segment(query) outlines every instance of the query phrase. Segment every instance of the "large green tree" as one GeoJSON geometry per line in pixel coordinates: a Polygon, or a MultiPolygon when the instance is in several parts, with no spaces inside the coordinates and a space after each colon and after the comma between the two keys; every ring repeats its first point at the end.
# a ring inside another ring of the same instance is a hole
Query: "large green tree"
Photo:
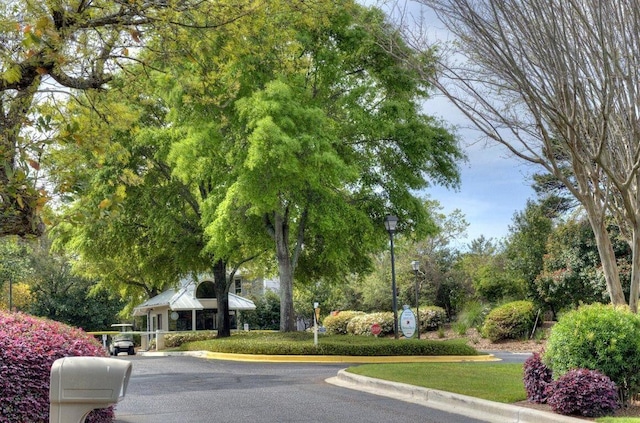
{"type": "Polygon", "coordinates": [[[549,202],[536,203],[532,201],[528,201],[523,211],[514,214],[509,230],[509,235],[506,240],[505,253],[507,261],[506,272],[514,284],[525,287],[525,294],[532,299],[537,299],[537,291],[534,283],[543,268],[543,260],[547,250],[547,242],[554,228],[553,218],[557,216],[556,210],[548,208],[549,202]]]}
{"type": "Polygon", "coordinates": [[[57,101],[73,90],[89,90],[106,88],[114,73],[141,48],[145,46],[145,39],[153,33],[163,32],[176,27],[216,27],[247,12],[244,3],[238,3],[232,8],[224,8],[216,2],[151,0],[112,1],[108,0],[77,1],[57,0],[11,0],[0,3],[0,127],[0,235],[40,235],[45,228],[39,216],[48,196],[40,174],[40,160],[45,153],[51,131],[49,113],[38,108],[45,100],[57,101]],[[209,16],[208,20],[193,21],[193,12],[200,11],[199,16],[209,16]]]}
{"type": "MultiPolygon", "coordinates": [[[[58,170],[69,167],[75,170],[59,185],[83,193],[67,214],[67,225],[74,216],[91,217],[74,242],[98,256],[102,242],[113,251],[134,258],[163,251],[176,259],[181,270],[201,271],[203,262],[223,272],[227,263],[239,265],[269,249],[279,268],[281,287],[281,330],[295,329],[292,293],[294,272],[302,280],[368,269],[368,253],[382,246],[386,236],[381,222],[386,213],[398,214],[403,226],[424,234],[435,228],[415,192],[433,182],[454,186],[459,180],[455,161],[461,157],[454,138],[439,123],[420,113],[420,101],[426,98],[428,87],[420,84],[416,73],[380,46],[380,42],[393,43],[406,50],[379,10],[366,8],[350,2],[274,2],[214,31],[203,31],[200,37],[188,37],[186,32],[176,30],[170,42],[164,37],[144,60],[158,69],[147,74],[151,83],[137,96],[134,90],[98,108],[98,96],[86,96],[89,113],[63,130],[67,151],[79,153],[78,160],[70,163],[68,153],[59,155],[58,170]],[[104,237],[93,231],[107,226],[104,237]],[[179,246],[191,238],[188,250],[179,246]]],[[[227,285],[220,283],[219,300],[226,296],[227,285]]],[[[131,90],[136,84],[136,78],[121,83],[131,90]]]]}
{"type": "Polygon", "coordinates": [[[173,176],[167,158],[171,145],[182,134],[166,128],[166,108],[154,93],[151,79],[136,79],[128,73],[114,79],[110,92],[87,94],[77,103],[69,103],[61,119],[58,147],[51,155],[51,174],[61,192],[70,200],[59,212],[53,232],[56,237],[56,246],[80,255],[77,269],[87,276],[98,278],[102,286],[130,300],[129,308],[177,283],[182,276],[208,271],[213,273],[224,294],[218,293],[218,330],[221,337],[231,333],[226,296],[228,289],[226,263],[202,252],[205,245],[199,204],[189,186],[173,176]]]}
{"type": "MultiPolygon", "coordinates": [[[[462,157],[453,136],[436,121],[421,113],[421,101],[427,98],[428,87],[422,84],[417,73],[380,45],[394,45],[408,55],[415,54],[403,44],[380,10],[346,2],[321,1],[310,4],[272,3],[268,16],[255,15],[217,32],[216,43],[202,48],[200,55],[182,65],[182,73],[172,80],[172,98],[179,104],[177,122],[190,126],[192,135],[174,146],[175,173],[193,184],[194,169],[201,170],[203,162],[210,165],[207,172],[195,174],[224,187],[221,197],[202,198],[209,249],[219,256],[229,256],[229,238],[261,250],[268,248],[275,253],[280,281],[282,330],[294,330],[293,287],[294,276],[302,280],[321,276],[336,277],[347,272],[367,269],[369,253],[381,247],[387,238],[381,221],[388,212],[400,216],[401,228],[424,234],[435,229],[416,192],[432,183],[455,185],[458,181],[456,160],[462,157]]],[[[429,62],[430,56],[417,54],[412,59],[429,62]]]]}

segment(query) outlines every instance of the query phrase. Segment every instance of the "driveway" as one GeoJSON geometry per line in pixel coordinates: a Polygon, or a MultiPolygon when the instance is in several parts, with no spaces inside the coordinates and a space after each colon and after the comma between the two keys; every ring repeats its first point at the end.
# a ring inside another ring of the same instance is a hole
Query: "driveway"
{"type": "Polygon", "coordinates": [[[124,400],[116,406],[116,423],[154,423],[271,422],[275,423],[298,422],[374,423],[403,422],[442,423],[479,423],[479,420],[427,408],[423,406],[334,386],[326,383],[325,379],[336,376],[338,370],[349,366],[342,364],[255,363],[208,360],[191,357],[156,357],[122,356],[118,359],[133,361],[133,372],[124,400]]]}

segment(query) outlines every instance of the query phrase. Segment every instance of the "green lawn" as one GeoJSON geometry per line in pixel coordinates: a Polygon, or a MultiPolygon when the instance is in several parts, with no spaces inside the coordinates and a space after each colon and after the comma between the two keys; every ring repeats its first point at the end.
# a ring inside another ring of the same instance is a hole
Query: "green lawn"
{"type": "Polygon", "coordinates": [[[356,374],[418,386],[452,392],[503,403],[512,403],[526,399],[526,394],[522,380],[523,364],[479,363],[470,363],[417,363],[379,364],[365,365],[349,368],[348,371],[356,374]]]}
{"type": "MultiPolygon", "coordinates": [[[[382,364],[369,364],[349,368],[348,371],[360,375],[461,394],[503,403],[513,403],[527,399],[523,383],[523,364],[487,363],[414,363],[382,364]]],[[[595,420],[599,423],[640,423],[640,418],[618,417],[603,417],[595,420]]]]}

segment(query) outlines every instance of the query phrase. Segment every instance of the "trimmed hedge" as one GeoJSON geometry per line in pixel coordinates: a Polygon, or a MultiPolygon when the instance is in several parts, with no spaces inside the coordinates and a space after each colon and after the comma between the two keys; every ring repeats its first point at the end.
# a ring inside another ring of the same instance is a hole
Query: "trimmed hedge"
{"type": "MultiPolygon", "coordinates": [[[[106,352],[94,338],[83,331],[60,323],[23,314],[0,311],[0,423],[18,422],[49,423],[49,394],[50,372],[54,361],[65,356],[106,356],[106,352]]],[[[114,417],[113,408],[93,410],[85,421],[89,423],[98,423],[111,422],[114,417]]]]}
{"type": "Polygon", "coordinates": [[[397,356],[420,355],[426,356],[439,355],[479,355],[477,351],[462,340],[448,341],[435,341],[408,339],[399,341],[394,339],[369,337],[365,336],[356,337],[348,335],[320,335],[317,348],[313,343],[313,334],[302,332],[263,334],[254,334],[250,332],[235,334],[231,337],[211,340],[191,342],[183,345],[180,349],[195,351],[201,350],[228,353],[291,355],[336,355],[359,356],[397,356]]]}
{"type": "Polygon", "coordinates": [[[173,348],[178,347],[184,343],[205,340],[212,339],[216,337],[217,331],[191,331],[187,332],[164,333],[164,344],[166,348],[173,348]]]}
{"type": "Polygon", "coordinates": [[[482,330],[482,334],[493,342],[510,339],[522,339],[532,330],[535,318],[534,305],[531,301],[515,301],[504,304],[490,311],[485,320],[482,330]]]}

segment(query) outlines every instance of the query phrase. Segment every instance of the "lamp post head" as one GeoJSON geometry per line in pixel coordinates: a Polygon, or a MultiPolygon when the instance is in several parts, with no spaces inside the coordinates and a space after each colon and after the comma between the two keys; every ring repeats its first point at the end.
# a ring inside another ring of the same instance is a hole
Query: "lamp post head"
{"type": "Polygon", "coordinates": [[[419,261],[414,260],[414,261],[411,262],[412,269],[416,272],[418,272],[420,265],[419,261]]]}
{"type": "Polygon", "coordinates": [[[387,215],[384,221],[384,222],[386,230],[391,234],[395,233],[398,221],[398,217],[391,215],[387,215]]]}

